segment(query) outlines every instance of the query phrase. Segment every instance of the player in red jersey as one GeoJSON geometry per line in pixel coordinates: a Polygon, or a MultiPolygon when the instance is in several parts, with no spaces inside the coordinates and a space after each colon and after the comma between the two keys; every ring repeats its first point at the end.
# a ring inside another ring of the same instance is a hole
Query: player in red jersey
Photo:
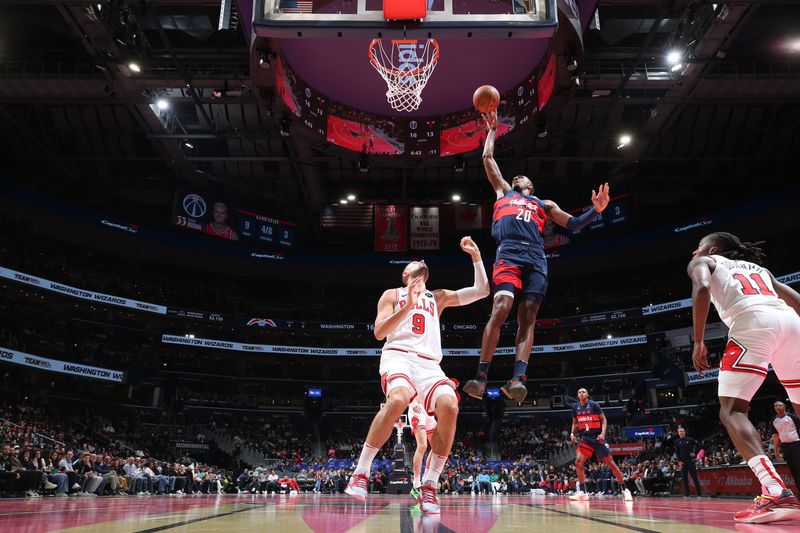
{"type": "Polygon", "coordinates": [[[585,501],[589,499],[584,491],[585,485],[585,472],[584,467],[585,461],[595,455],[598,461],[604,462],[611,470],[622,488],[622,493],[625,501],[632,501],[633,497],[629,489],[625,486],[624,477],[615,462],[608,446],[605,441],[605,435],[607,422],[601,407],[595,402],[589,399],[588,389],[580,388],[578,392],[579,403],[572,405],[573,422],[570,437],[573,444],[578,443],[576,454],[576,466],[578,481],[575,494],[569,496],[571,500],[585,501]]]}
{"type": "Polygon", "coordinates": [[[575,217],[561,210],[555,202],[533,196],[534,186],[527,176],[515,176],[510,185],[503,177],[493,156],[497,123],[496,110],[485,115],[488,130],[483,155],[484,165],[489,181],[496,193],[492,230],[492,234],[498,244],[492,279],[494,290],[493,309],[483,332],[479,364],[475,378],[464,385],[464,392],[478,399],[482,398],[486,386],[488,369],[498,343],[501,328],[508,316],[516,298],[521,297],[518,309],[518,328],[515,341],[516,359],[513,376],[501,389],[507,397],[519,403],[528,395],[525,385],[527,365],[533,341],[536,315],[546,292],[548,271],[542,235],[545,223],[550,219],[558,225],[575,232],[590,224],[609,204],[609,186],[607,182],[591,193],[593,208],[575,217]]]}
{"type": "Polygon", "coordinates": [[[237,241],[239,240],[238,233],[231,228],[228,224],[228,209],[227,205],[221,202],[217,202],[213,205],[212,212],[213,221],[208,223],[203,229],[203,233],[230,240],[237,241]]]}
{"type": "Polygon", "coordinates": [[[748,418],[749,403],[766,377],[771,364],[795,408],[800,410],[800,315],[800,294],[776,280],[768,270],[761,266],[765,257],[759,243],[744,242],[730,233],[718,232],[706,236],[700,242],[687,269],[693,285],[692,295],[694,336],[693,365],[700,375],[709,368],[704,337],[706,323],[711,303],[715,306],[722,321],[730,328],[728,342],[721,358],[718,385],[720,405],[720,418],[736,448],[761,483],[762,491],[752,506],[735,514],[735,521],[750,523],[762,523],[791,519],[800,520],[800,502],[787,487],[764,452],[760,435],[748,418]]]}

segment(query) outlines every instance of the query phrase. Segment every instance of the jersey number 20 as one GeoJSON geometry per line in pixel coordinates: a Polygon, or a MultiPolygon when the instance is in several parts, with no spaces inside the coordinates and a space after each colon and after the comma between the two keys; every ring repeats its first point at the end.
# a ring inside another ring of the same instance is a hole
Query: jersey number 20
{"type": "Polygon", "coordinates": [[[518,208],[518,213],[516,217],[517,220],[522,220],[527,223],[531,221],[531,210],[528,209],[518,208]]]}
{"type": "Polygon", "coordinates": [[[419,335],[424,334],[425,330],[425,316],[419,313],[417,313],[412,316],[412,332],[419,335]]]}

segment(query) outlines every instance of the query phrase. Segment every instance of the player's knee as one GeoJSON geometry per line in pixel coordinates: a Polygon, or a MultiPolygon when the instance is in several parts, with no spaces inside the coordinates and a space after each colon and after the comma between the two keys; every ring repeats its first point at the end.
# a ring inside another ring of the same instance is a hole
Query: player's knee
{"type": "Polygon", "coordinates": [[[392,389],[387,396],[386,404],[386,408],[391,411],[402,410],[406,408],[410,402],[414,393],[405,387],[397,387],[392,389]]]}
{"type": "Polygon", "coordinates": [[[507,318],[513,306],[513,299],[507,296],[499,296],[494,299],[492,313],[492,317],[504,320],[507,318]]]}
{"type": "Polygon", "coordinates": [[[442,395],[437,400],[435,409],[438,419],[448,419],[455,420],[459,411],[457,400],[455,396],[447,395],[442,395]]]}

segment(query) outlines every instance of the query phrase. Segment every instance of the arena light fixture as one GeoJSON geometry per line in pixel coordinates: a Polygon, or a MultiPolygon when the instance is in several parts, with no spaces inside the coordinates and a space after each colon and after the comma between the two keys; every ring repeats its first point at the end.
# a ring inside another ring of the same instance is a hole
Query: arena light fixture
{"type": "Polygon", "coordinates": [[[135,62],[130,62],[128,65],[129,70],[134,73],[139,73],[141,72],[141,68],[139,64],[135,62]]]}
{"type": "Polygon", "coordinates": [[[672,66],[681,62],[682,55],[679,51],[675,50],[671,50],[667,55],[667,58],[668,64],[672,66]]]}
{"type": "Polygon", "coordinates": [[[169,102],[165,99],[161,98],[156,101],[156,106],[159,110],[163,111],[167,110],[170,106],[169,102]]]}
{"type": "Polygon", "coordinates": [[[800,38],[797,38],[790,40],[787,44],[786,48],[791,52],[798,53],[800,53],[800,38]]]}
{"type": "Polygon", "coordinates": [[[630,144],[632,140],[632,139],[631,135],[627,134],[622,134],[619,139],[619,143],[617,148],[620,149],[630,144]]]}
{"type": "Polygon", "coordinates": [[[566,70],[572,72],[576,71],[578,68],[578,61],[577,56],[574,51],[569,51],[567,54],[566,70]]]}
{"type": "Polygon", "coordinates": [[[348,200],[343,198],[339,200],[339,203],[343,205],[348,203],[348,200]]]}
{"type": "Polygon", "coordinates": [[[535,121],[536,133],[538,138],[546,138],[548,134],[548,127],[546,119],[542,115],[535,121]]]}
{"type": "Polygon", "coordinates": [[[352,201],[356,200],[356,196],[353,194],[349,194],[346,199],[349,201],[352,201]]]}
{"type": "Polygon", "coordinates": [[[291,121],[289,118],[285,118],[280,121],[280,135],[284,137],[289,137],[291,133],[290,134],[291,121]]]}
{"type": "Polygon", "coordinates": [[[455,202],[460,202],[461,200],[461,196],[458,194],[453,194],[451,198],[452,201],[455,202]]]}
{"type": "Polygon", "coordinates": [[[183,143],[186,148],[192,149],[195,147],[189,142],[187,141],[183,143]]]}
{"type": "Polygon", "coordinates": [[[271,68],[271,64],[268,51],[261,51],[259,57],[259,62],[258,64],[261,69],[267,70],[271,68]]]}
{"type": "Polygon", "coordinates": [[[606,339],[612,339],[613,337],[613,335],[611,334],[607,334],[606,337],[606,339]]]}

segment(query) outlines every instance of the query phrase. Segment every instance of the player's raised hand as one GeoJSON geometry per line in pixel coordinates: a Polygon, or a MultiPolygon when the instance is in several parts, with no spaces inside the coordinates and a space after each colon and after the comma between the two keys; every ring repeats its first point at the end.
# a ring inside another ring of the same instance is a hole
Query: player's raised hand
{"type": "Polygon", "coordinates": [[[599,186],[597,191],[592,190],[592,201],[595,211],[602,212],[608,206],[610,199],[610,193],[609,195],[610,188],[607,182],[599,186]]]}
{"type": "Polygon", "coordinates": [[[480,251],[476,243],[472,240],[470,236],[466,236],[461,239],[460,244],[461,249],[465,252],[471,255],[474,260],[480,259],[480,251]]]}
{"type": "Polygon", "coordinates": [[[710,367],[707,356],[708,354],[706,345],[702,342],[695,342],[694,345],[692,357],[693,365],[695,369],[701,377],[704,375],[704,371],[710,370],[710,367]]]}
{"type": "Polygon", "coordinates": [[[497,126],[497,114],[496,110],[494,110],[489,112],[481,114],[487,126],[487,130],[495,130],[497,126]]]}

